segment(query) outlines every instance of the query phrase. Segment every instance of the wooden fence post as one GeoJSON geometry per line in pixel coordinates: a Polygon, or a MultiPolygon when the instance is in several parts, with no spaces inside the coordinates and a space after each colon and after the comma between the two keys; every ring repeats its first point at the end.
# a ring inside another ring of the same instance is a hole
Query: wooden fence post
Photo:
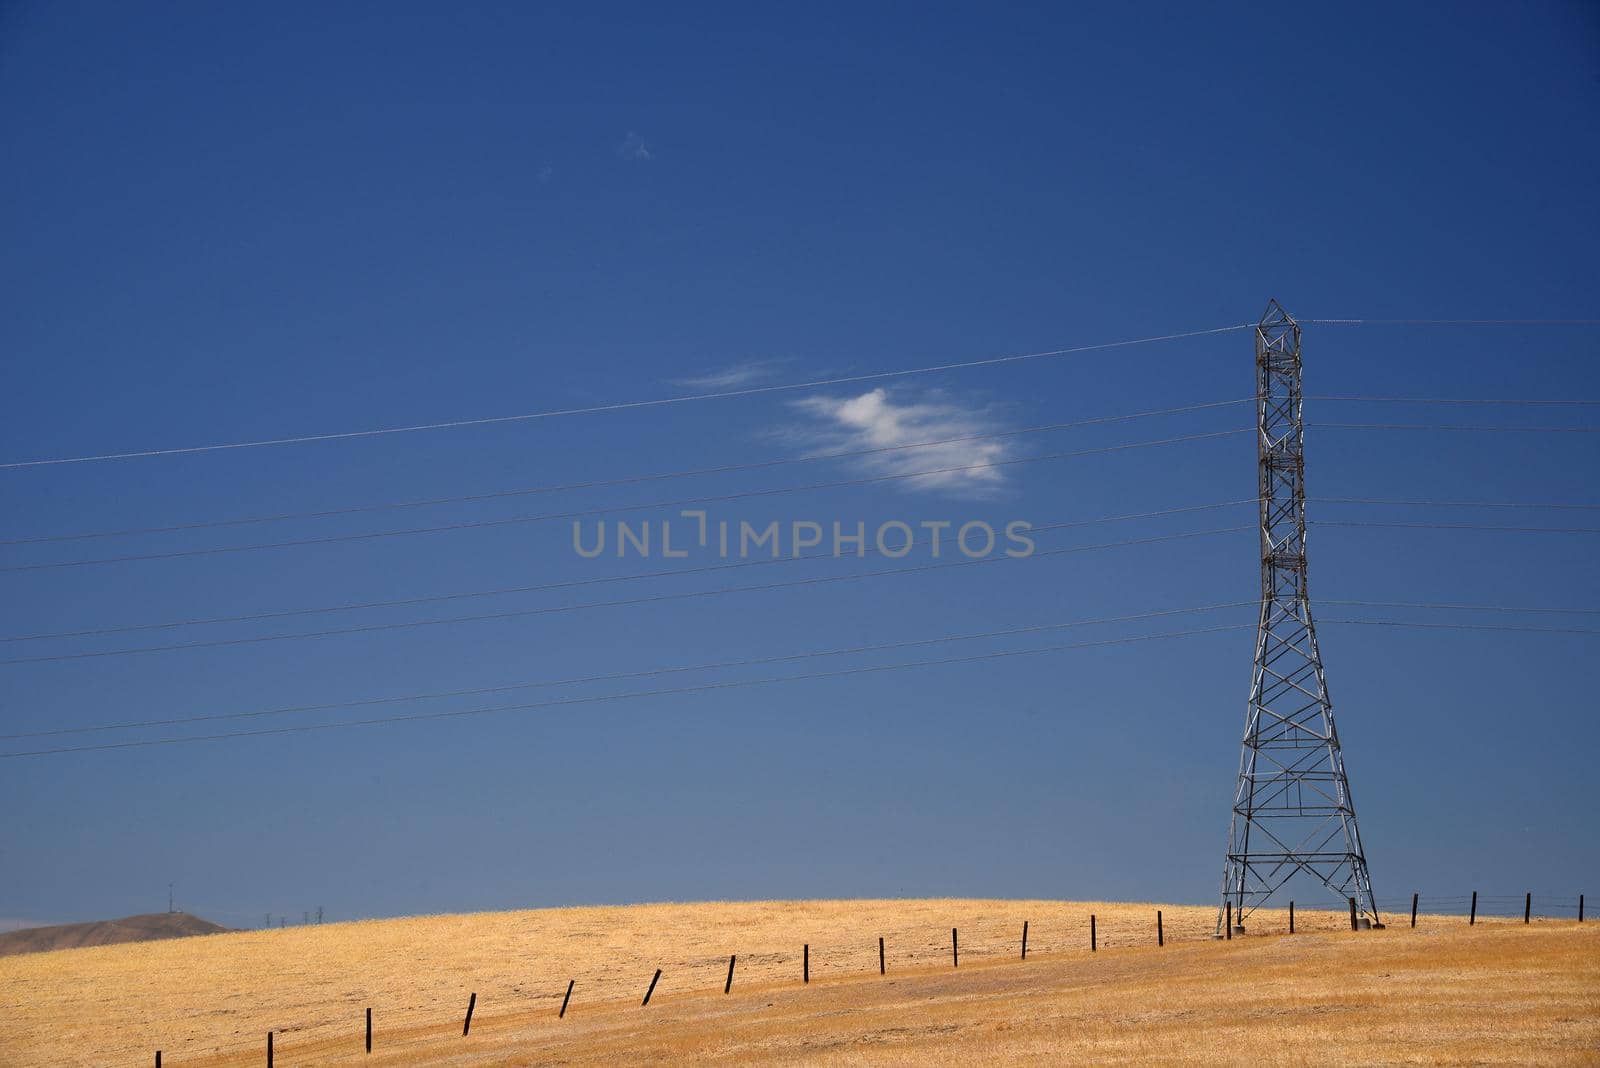
{"type": "Polygon", "coordinates": [[[1580,923],[1584,922],[1584,896],[1581,892],[1578,899],[1578,922],[1580,923]]]}
{"type": "Polygon", "coordinates": [[[727,995],[731,990],[731,984],[734,972],[736,955],[730,955],[730,958],[724,992],[727,995]]]}
{"type": "Polygon", "coordinates": [[[1475,925],[1475,918],[1477,899],[1478,895],[1475,889],[1471,896],[1471,903],[1469,915],[1469,926],[1475,925]]]}
{"type": "Polygon", "coordinates": [[[1410,926],[1415,929],[1418,907],[1419,894],[1414,891],[1412,900],[1411,911],[1410,926]]]}
{"type": "Polygon", "coordinates": [[[267,1068],[272,1068],[274,1060],[274,1049],[273,1032],[269,1030],[267,1037],[267,1043],[266,1058],[267,1068]]]}
{"type": "Polygon", "coordinates": [[[557,1019],[564,1018],[575,983],[575,979],[569,979],[569,985],[567,989],[557,1019]]]}
{"type": "Polygon", "coordinates": [[[803,952],[803,982],[809,983],[809,944],[805,944],[803,952]]]}
{"type": "Polygon", "coordinates": [[[878,940],[878,944],[880,965],[880,975],[886,974],[885,963],[885,953],[884,940],[881,935],[878,940]]]}
{"type": "Polygon", "coordinates": [[[1096,916],[1091,913],[1091,952],[1097,951],[1097,937],[1096,916]]]}
{"type": "Polygon", "coordinates": [[[655,972],[640,1007],[647,1006],[659,979],[662,973],[659,967],[655,972]]]}
{"type": "Polygon", "coordinates": [[[1156,914],[1158,941],[1158,946],[1164,946],[1164,939],[1163,918],[1161,910],[1157,910],[1156,914]]]}
{"type": "Polygon", "coordinates": [[[161,1068],[162,1062],[162,1052],[158,1049],[155,1054],[155,1064],[156,1068],[161,1068]]]}
{"type": "Polygon", "coordinates": [[[1291,899],[1289,903],[1289,934],[1295,933],[1295,914],[1294,903],[1291,899]]]}
{"type": "Polygon", "coordinates": [[[1021,959],[1025,960],[1027,952],[1027,944],[1029,924],[1025,919],[1022,932],[1021,951],[1021,959]]]}
{"type": "Polygon", "coordinates": [[[1525,924],[1531,923],[1531,891],[1526,893],[1525,902],[1525,911],[1524,920],[1525,924]]]}
{"type": "Polygon", "coordinates": [[[952,967],[959,967],[958,939],[957,928],[952,927],[952,967]]]}
{"type": "Polygon", "coordinates": [[[370,1054],[372,1047],[372,1037],[373,1033],[372,1016],[372,1011],[371,1007],[367,1007],[365,1011],[365,1052],[370,1054]]]}
{"type": "Polygon", "coordinates": [[[1225,902],[1225,939],[1231,940],[1233,927],[1232,914],[1232,907],[1231,898],[1225,902]]]}
{"type": "Polygon", "coordinates": [[[1350,920],[1350,927],[1352,931],[1358,930],[1357,919],[1357,907],[1355,897],[1349,897],[1348,900],[1350,920]]]}
{"type": "Polygon", "coordinates": [[[473,1013],[475,1008],[476,996],[475,992],[471,992],[469,999],[469,1004],[467,1008],[464,1021],[463,1032],[464,1037],[468,1035],[473,1013]]]}

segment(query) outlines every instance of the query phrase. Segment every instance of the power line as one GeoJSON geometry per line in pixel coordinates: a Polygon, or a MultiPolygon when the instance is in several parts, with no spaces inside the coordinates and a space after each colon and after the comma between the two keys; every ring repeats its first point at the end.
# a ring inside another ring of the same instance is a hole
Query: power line
{"type": "Polygon", "coordinates": [[[1245,601],[1194,607],[1150,611],[1129,615],[1026,626],[834,649],[624,672],[615,672],[559,679],[526,681],[492,686],[229,713],[200,715],[89,726],[80,726],[0,735],[0,741],[128,729],[145,729],[203,722],[233,720],[465,696],[477,696],[521,690],[620,681],[673,674],[730,669],[925,646],[1014,636],[1078,627],[1138,621],[1175,615],[1204,613],[1224,609],[1253,606],[1254,602],[1245,601]]]}
{"type": "MultiPolygon", "coordinates": [[[[795,563],[831,558],[829,553],[728,562],[690,567],[520,585],[384,600],[355,602],[225,616],[202,617],[66,631],[0,636],[0,643],[73,639],[203,626],[265,621],[307,616],[402,607],[579,588],[589,586],[706,574],[746,568],[795,563]]],[[[1028,532],[1034,534],[1108,523],[1148,519],[1255,504],[1254,497],[1234,500],[1031,526],[1028,532]]],[[[1468,529],[1565,533],[1578,532],[1570,528],[1514,528],[1460,524],[1405,524],[1413,528],[1468,529]]],[[[1461,502],[1395,501],[1348,498],[1320,499],[1345,503],[1457,506],[1461,502]]],[[[1354,527],[1391,525],[1377,522],[1345,522],[1325,520],[1316,524],[1354,527]]],[[[1600,507],[1592,505],[1518,505],[1513,507],[1600,507]]],[[[876,547],[862,546],[862,555],[877,554],[876,547]]],[[[1386,606],[1385,602],[1329,602],[1386,606]]],[[[913,538],[906,548],[927,544],[913,538]]],[[[0,660],[0,664],[34,661],[25,658],[15,661],[0,660]]],[[[1482,506],[1493,502],[1471,502],[1471,506],[1482,506]]],[[[476,621],[484,617],[470,616],[463,621],[476,621]]],[[[162,650],[187,646],[161,646],[162,650]]]]}
{"type": "Polygon", "coordinates": [[[485,622],[602,608],[625,607],[738,593],[805,587],[886,576],[919,573],[1017,560],[1033,560],[1082,552],[1249,531],[1254,527],[1234,527],[1188,532],[1048,550],[1025,557],[996,556],[767,583],[655,595],[625,599],[413,621],[401,621],[313,631],[46,656],[0,659],[0,666],[87,659],[204,648],[227,647],[359,633],[368,633],[472,622],[485,622]]]}
{"type": "Polygon", "coordinates": [[[1308,428],[1321,429],[1355,430],[1444,431],[1538,433],[1600,433],[1600,427],[1513,426],[1466,425],[1444,424],[1393,424],[1313,422],[1306,424],[1308,428]]]}
{"type": "Polygon", "coordinates": [[[904,444],[723,465],[589,481],[526,487],[468,495],[416,499],[328,509],[282,513],[222,520],[0,540],[0,546],[43,543],[189,531],[298,520],[317,519],[374,512],[486,501],[539,494],[616,487],[665,480],[757,470],[806,463],[856,458],[945,445],[992,440],[1253,403],[1255,398],[1248,397],[1109,416],[1089,418],[982,434],[972,434],[904,444]]]}
{"type": "Polygon", "coordinates": [[[1335,497],[1306,497],[1309,502],[1344,504],[1462,508],[1492,508],[1600,510],[1600,504],[1590,503],[1536,502],[1457,501],[1375,498],[1335,497]]]}
{"type": "Polygon", "coordinates": [[[1411,529],[1411,531],[1489,531],[1501,534],[1600,534],[1600,529],[1593,526],[1490,526],[1480,523],[1389,523],[1377,520],[1316,520],[1313,526],[1373,526],[1377,528],[1411,529]]]}
{"type": "Polygon", "coordinates": [[[1465,398],[1358,395],[1308,395],[1303,400],[1316,402],[1406,403],[1424,405],[1477,405],[1500,406],[1578,406],[1585,407],[1600,406],[1600,399],[1465,398]]]}
{"type": "Polygon", "coordinates": [[[1328,318],[1300,320],[1302,324],[1330,325],[1600,325],[1600,319],[1383,319],[1328,318]]]}
{"type": "Polygon", "coordinates": [[[0,463],[0,469],[19,468],[180,455],[311,443],[490,425],[611,412],[817,388],[1005,364],[1182,339],[1227,333],[1251,328],[1252,324],[1238,324],[1222,327],[936,365],[745,388],[611,403],[566,409],[552,409],[513,415],[474,418],[371,429],[176,448],[155,449],[0,463]]]}
{"type": "Polygon", "coordinates": [[[1446,630],[1583,635],[1600,635],[1600,629],[1473,624],[1432,623],[1389,620],[1334,619],[1320,621],[1333,624],[1446,630]]]}
{"type": "MultiPolygon", "coordinates": [[[[710,504],[820,490],[851,487],[1076,458],[1151,447],[1161,447],[1250,433],[1248,428],[1192,434],[1170,438],[906,472],[715,495],[446,524],[205,548],[0,567],[0,573],[52,570],[99,565],[208,556],[490,528],[702,504],[710,504]]],[[[1312,424],[1337,429],[1456,430],[1503,430],[1545,432],[1600,432],[1600,428],[1438,426],[1359,424],[1312,424]]],[[[58,541],[270,521],[295,515],[237,521],[16,540],[0,545],[58,541]]],[[[315,513],[327,515],[413,505],[384,505],[374,507],[315,513]]],[[[482,497],[446,498],[420,503],[445,503],[486,498],[482,497]]],[[[1077,424],[1061,424],[1015,432],[1024,433],[1077,424]]],[[[539,489],[490,495],[507,496],[527,492],[544,492],[539,489]]],[[[1537,507],[1589,507],[1585,506],[1542,505],[1537,507]]],[[[1237,402],[1213,402],[1210,406],[1237,402]]]]}
{"type": "MultiPolygon", "coordinates": [[[[27,751],[0,753],[0,759],[7,759],[138,748],[316,732],[340,729],[457,718],[504,712],[587,705],[656,697],[685,695],[769,685],[980,662],[1199,635],[1254,629],[1254,624],[1244,623],[1090,641],[879,665],[871,665],[794,675],[707,683],[692,686],[423,713],[188,736],[142,739],[27,751]]],[[[1409,624],[1359,620],[1328,620],[1327,623],[1432,627],[1455,630],[1539,630],[1546,632],[1600,634],[1600,630],[1586,631],[1556,631],[1552,628],[1522,628],[1477,626],[1461,624],[1409,624]]]]}
{"type": "Polygon", "coordinates": [[[699,684],[693,686],[495,706],[249,730],[203,735],[134,740],[0,754],[0,759],[55,755],[79,752],[126,749],[241,738],[292,734],[348,728],[466,717],[493,713],[595,704],[652,697],[671,696],[922,668],[981,662],[1089,648],[1248,629],[1254,624],[1238,624],[1092,641],[880,665],[867,665],[824,672],[699,684]]]}
{"type": "Polygon", "coordinates": [[[1558,614],[1589,615],[1600,614],[1600,609],[1584,608],[1516,606],[1428,602],[1402,602],[1322,599],[1321,604],[1346,607],[1391,608],[1430,610],[1463,611],[1526,614],[1558,614]]]}
{"type": "MultiPolygon", "coordinates": [[[[754,567],[814,561],[833,557],[827,553],[738,561],[679,568],[533,584],[378,601],[357,602],[307,608],[110,627],[81,630],[0,637],[0,642],[12,642],[76,638],[207,625],[262,621],[299,616],[396,607],[407,607],[430,603],[577,588],[588,586],[705,574],[754,567]]],[[[1140,520],[1254,504],[1254,497],[1235,500],[1031,526],[1030,534],[1116,522],[1140,520]]],[[[862,554],[879,555],[876,547],[863,545],[862,554]]],[[[929,544],[913,537],[906,549],[929,544]]]]}
{"type": "Polygon", "coordinates": [[[1163,439],[915,471],[733,493],[578,510],[352,534],[331,535],[239,545],[0,567],[0,573],[39,571],[109,564],[210,556],[274,549],[290,548],[499,527],[563,519],[579,519],[595,516],[698,504],[710,504],[820,490],[854,487],[964,472],[1046,462],[1235,436],[1252,432],[1245,428],[1187,435],[1163,439]]]}
{"type": "MultiPolygon", "coordinates": [[[[479,523],[457,523],[398,531],[380,531],[373,534],[342,534],[338,536],[213,548],[193,548],[176,552],[129,556],[107,556],[98,560],[72,560],[46,564],[24,564],[0,568],[0,572],[40,571],[147,560],[180,560],[189,556],[207,556],[274,548],[288,548],[404,536],[408,534],[436,534],[443,531],[461,531],[515,523],[530,523],[617,512],[634,512],[643,508],[663,508],[686,504],[713,504],[719,500],[733,500],[814,489],[853,486],[898,478],[917,478],[937,472],[918,472],[913,475],[887,475],[835,483],[821,483],[718,497],[698,497],[686,500],[666,500],[643,505],[623,505],[617,508],[595,508],[586,512],[531,516],[515,516],[506,520],[490,520],[479,523]]],[[[1423,531],[1497,531],[1503,534],[1600,534],[1600,528],[1565,526],[1493,526],[1471,523],[1394,523],[1372,520],[1316,520],[1313,526],[1349,526],[1353,528],[1402,528],[1423,531]]],[[[1016,460],[1000,460],[1000,464],[1021,464],[1083,455],[1086,451],[1058,456],[1037,456],[1016,460]]],[[[1215,436],[1242,432],[1223,430],[1215,436]]],[[[973,467],[994,467],[999,464],[980,464],[973,467]]],[[[967,468],[940,468],[944,470],[971,470],[967,468]]],[[[1116,446],[1120,448],[1139,448],[1135,446],[1116,446]]],[[[0,641],[15,641],[11,637],[0,641]]]]}
{"type": "MultiPolygon", "coordinates": [[[[214,722],[450,698],[617,681],[676,674],[729,669],[942,644],[998,638],[1080,627],[1132,622],[1177,615],[1194,614],[1256,606],[1256,601],[1237,601],[1200,606],[1148,611],[1129,615],[1051,623],[831,649],[631,671],[509,683],[499,685],[263,709],[60,728],[0,735],[0,741],[214,722]]],[[[1586,609],[1349,600],[1329,600],[1322,603],[1348,607],[1369,607],[1533,613],[1600,614],[1600,609],[1586,609]]],[[[1369,623],[1377,621],[1328,620],[1334,623],[1369,623]]]]}
{"type": "MultiPolygon", "coordinates": [[[[1214,328],[898,370],[726,390],[500,416],[482,417],[389,427],[183,447],[126,451],[0,463],[0,470],[205,453],[355,439],[529,421],[646,408],[825,387],[999,365],[1197,337],[1219,335],[1253,328],[1256,324],[1244,323],[1214,328]]],[[[1322,319],[1304,321],[1309,324],[1512,325],[1592,325],[1596,320],[1390,320],[1322,319]]],[[[1489,403],[1517,404],[1543,403],[1600,404],[1596,401],[1545,402],[1504,399],[1489,403]]],[[[1473,401],[1409,399],[1419,403],[1477,403],[1473,401]]],[[[1373,399],[1377,398],[1310,398],[1313,399],[1373,399]]]]}
{"type": "MultiPolygon", "coordinates": [[[[947,445],[996,440],[1251,403],[1255,400],[1248,397],[1115,415],[1082,419],[981,434],[971,434],[904,444],[773,459],[739,464],[730,464],[596,480],[525,487],[474,494],[428,498],[175,524],[4,539],[0,539],[0,547],[206,530],[280,522],[331,518],[340,516],[487,501],[542,494],[625,486],[659,481],[758,470],[816,462],[851,459],[947,445]]],[[[1342,429],[1543,432],[1596,432],[1600,428],[1316,423],[1315,427],[1342,429]]],[[[1529,507],[1562,507],[1555,504],[1529,507]]]]}
{"type": "MultiPolygon", "coordinates": [[[[745,592],[760,592],[946,569],[1013,560],[1032,560],[1076,553],[1247,531],[1252,527],[1226,527],[1034,552],[1026,557],[997,556],[768,583],[586,603],[421,620],[380,623],[322,630],[86,652],[0,659],[0,666],[92,659],[139,654],[237,646],[477,622],[487,622],[601,608],[624,607],[745,592]]],[[[1350,522],[1330,524],[1342,526],[1398,526],[1429,529],[1483,529],[1500,531],[1600,533],[1600,529],[1574,531],[1549,528],[1474,527],[1456,524],[1399,524],[1350,522]]],[[[1074,522],[1034,528],[1031,532],[1085,525],[1110,519],[1074,522]]],[[[754,561],[719,567],[749,566],[754,561]]],[[[1249,498],[1232,504],[1254,503],[1249,498]]],[[[815,555],[798,559],[822,559],[815,555]]],[[[766,560],[762,564],[786,561],[766,560]]]]}

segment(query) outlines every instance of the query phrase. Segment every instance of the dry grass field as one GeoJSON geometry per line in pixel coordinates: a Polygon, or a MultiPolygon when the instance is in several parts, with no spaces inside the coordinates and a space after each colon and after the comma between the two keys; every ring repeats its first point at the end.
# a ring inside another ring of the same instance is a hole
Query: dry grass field
{"type": "Polygon", "coordinates": [[[1257,913],[1247,935],[1224,943],[1210,940],[1211,908],[1033,901],[894,900],[677,904],[438,916],[215,935],[185,940],[67,950],[0,960],[0,1065],[149,1065],[159,1047],[167,1067],[263,1064],[266,1031],[275,1030],[276,1064],[625,1064],[706,1061],[828,1064],[1265,1062],[1280,1063],[1600,1063],[1600,925],[1493,920],[1468,929],[1463,917],[1424,916],[1418,928],[1352,933],[1342,913],[1301,913],[1289,938],[1283,913],[1257,913]],[[375,1052],[362,1051],[363,1010],[374,1008],[375,1052]],[[470,992],[479,996],[470,1037],[460,1035],[470,992]],[[729,952],[739,953],[732,994],[722,994],[729,952]],[[1155,946],[1154,912],[1164,911],[1168,944],[1155,946]],[[648,1008],[639,1003],[656,967],[664,972],[648,1008]],[[569,978],[577,980],[567,1018],[556,1017],[569,978]],[[1100,952],[1089,952],[1088,914],[1097,914],[1100,952]],[[960,930],[960,968],[951,968],[950,927],[960,930]],[[801,985],[802,945],[811,945],[811,983],[801,985]],[[1029,960],[1017,961],[1024,919],[1030,921],[1029,960]],[[879,936],[885,939],[888,976],[877,975],[879,936]]]}

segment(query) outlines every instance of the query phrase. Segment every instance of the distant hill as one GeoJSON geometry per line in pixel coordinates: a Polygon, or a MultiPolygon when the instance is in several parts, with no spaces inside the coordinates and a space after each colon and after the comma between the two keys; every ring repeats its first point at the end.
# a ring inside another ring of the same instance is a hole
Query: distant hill
{"type": "Polygon", "coordinates": [[[64,949],[186,937],[226,932],[228,928],[182,912],[132,916],[120,919],[25,929],[0,934],[0,957],[64,949]]]}

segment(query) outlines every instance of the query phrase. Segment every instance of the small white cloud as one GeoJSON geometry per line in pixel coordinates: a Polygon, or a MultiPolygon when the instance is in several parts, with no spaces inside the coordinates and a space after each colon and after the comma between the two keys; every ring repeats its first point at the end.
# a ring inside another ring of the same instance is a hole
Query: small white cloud
{"type": "Polygon", "coordinates": [[[652,154],[642,137],[635,132],[629,131],[623,140],[618,146],[617,151],[620,157],[627,160],[647,161],[653,158],[652,154]]]}
{"type": "Polygon", "coordinates": [[[1000,429],[992,411],[984,407],[964,406],[938,394],[915,402],[898,403],[881,387],[855,397],[811,397],[793,402],[793,407],[812,418],[810,425],[795,429],[787,436],[826,452],[854,452],[875,449],[851,460],[860,469],[876,474],[908,476],[916,472],[935,472],[906,478],[901,484],[915,490],[941,490],[983,495],[1003,487],[1007,469],[993,466],[1011,457],[1011,440],[985,438],[1000,429]],[[904,447],[928,442],[940,442],[913,448],[904,447]]]}
{"type": "Polygon", "coordinates": [[[674,384],[696,391],[712,391],[734,389],[748,385],[771,376],[776,368],[776,361],[749,361],[735,364],[699,375],[675,379],[674,384]]]}

